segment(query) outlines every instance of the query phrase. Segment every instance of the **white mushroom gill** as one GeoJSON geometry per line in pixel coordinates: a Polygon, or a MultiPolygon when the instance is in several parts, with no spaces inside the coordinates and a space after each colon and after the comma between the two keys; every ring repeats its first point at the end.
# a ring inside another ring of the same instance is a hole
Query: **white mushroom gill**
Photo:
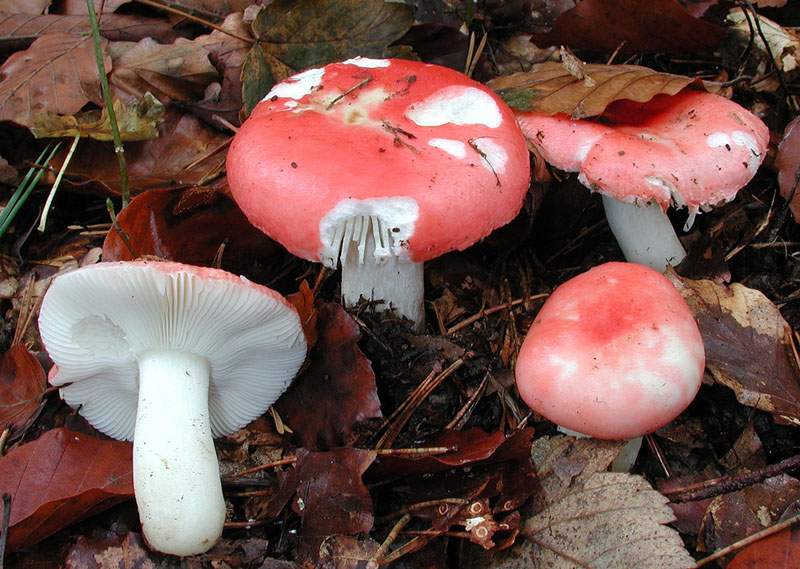
{"type": "Polygon", "coordinates": [[[345,305],[354,306],[362,298],[369,300],[383,300],[385,309],[391,308],[421,326],[424,322],[423,299],[423,264],[414,262],[410,259],[407,242],[413,234],[419,211],[416,201],[409,197],[392,197],[394,198],[350,199],[341,200],[320,222],[320,236],[322,243],[321,261],[331,269],[342,263],[342,295],[345,305]]]}

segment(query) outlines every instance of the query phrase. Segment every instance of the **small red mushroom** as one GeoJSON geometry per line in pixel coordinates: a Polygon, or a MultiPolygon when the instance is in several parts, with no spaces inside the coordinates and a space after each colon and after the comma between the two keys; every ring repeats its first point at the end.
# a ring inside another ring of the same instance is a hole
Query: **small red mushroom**
{"type": "Polygon", "coordinates": [[[422,263],[452,250],[464,249],[511,220],[520,211],[529,183],[529,161],[525,141],[512,112],[490,89],[455,71],[443,67],[404,60],[357,58],[302,72],[273,87],[235,136],[227,160],[228,181],[234,198],[251,222],[294,254],[333,268],[342,263],[342,297],[348,306],[362,298],[380,298],[413,321],[422,323],[422,263]]]}
{"type": "Polygon", "coordinates": [[[659,95],[644,104],[625,100],[613,102],[601,119],[573,120],[564,114],[518,113],[518,120],[527,138],[553,166],[563,170],[579,172],[579,180],[590,189],[601,193],[609,224],[627,260],[647,265],[662,272],[668,264],[677,265],[685,256],[685,252],[664,212],[670,204],[689,209],[688,228],[700,210],[732,200],[740,188],[749,182],[764,159],[769,140],[769,131],[762,121],[741,106],[720,96],[697,90],[685,90],[674,96],[659,95]]]}
{"type": "Polygon", "coordinates": [[[628,263],[605,263],[560,285],[542,307],[521,348],[516,365],[516,383],[521,397],[535,411],[562,427],[601,439],[629,439],[652,432],[670,422],[686,408],[699,390],[705,366],[703,341],[696,323],[685,301],[665,276],[645,266],[628,263]]]}

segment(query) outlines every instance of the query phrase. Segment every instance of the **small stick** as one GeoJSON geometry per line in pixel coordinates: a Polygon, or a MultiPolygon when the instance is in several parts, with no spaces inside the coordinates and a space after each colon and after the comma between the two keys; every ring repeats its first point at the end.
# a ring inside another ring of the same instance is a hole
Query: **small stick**
{"type": "Polygon", "coordinates": [[[784,521],[764,529],[715,552],[711,555],[700,560],[696,564],[693,569],[702,567],[716,560],[762,539],[777,533],[797,523],[800,519],[800,513],[784,521]]]}
{"type": "Polygon", "coordinates": [[[478,388],[475,392],[459,411],[447,425],[444,430],[460,430],[469,419],[478,402],[483,395],[490,379],[490,374],[487,372],[478,388]]]}
{"type": "Polygon", "coordinates": [[[671,469],[661,449],[652,435],[649,434],[645,436],[648,446],[657,459],[667,478],[672,478],[673,476],[671,469]]]}
{"type": "Polygon", "coordinates": [[[282,466],[294,464],[297,459],[295,456],[290,456],[278,460],[253,467],[231,475],[227,479],[233,480],[250,474],[282,466]]]}
{"type": "Polygon", "coordinates": [[[325,108],[326,110],[330,110],[336,103],[351,93],[362,87],[367,84],[372,80],[371,76],[364,79],[348,89],[344,92],[334,98],[325,108]]]}
{"type": "Polygon", "coordinates": [[[269,522],[266,520],[252,520],[254,521],[236,522],[225,522],[223,527],[226,529],[245,529],[249,530],[255,527],[259,527],[267,524],[269,522]]]}
{"type": "Polygon", "coordinates": [[[427,456],[434,456],[451,453],[457,451],[457,447],[449,447],[410,448],[393,449],[389,448],[376,449],[374,452],[379,456],[410,456],[415,458],[419,458],[427,456]]]}
{"type": "MultiPolygon", "coordinates": [[[[418,536],[413,538],[402,546],[380,560],[380,565],[389,565],[405,555],[412,553],[424,547],[429,541],[428,539],[423,540],[418,536]]],[[[441,531],[435,535],[441,535],[441,531]]]]}
{"type": "Polygon", "coordinates": [[[780,462],[754,471],[737,475],[720,477],[689,485],[684,487],[662,492],[673,503],[696,501],[736,491],[794,469],[800,468],[800,455],[796,455],[780,462]]]}
{"type": "Polygon", "coordinates": [[[207,20],[201,18],[179,9],[157,2],[150,0],[136,0],[137,2],[168,12],[178,15],[194,22],[215,30],[244,42],[249,45],[254,43],[253,38],[246,38],[223,28],[207,20]]]}
{"type": "Polygon", "coordinates": [[[405,526],[410,522],[411,518],[410,514],[405,514],[396,523],[370,560],[380,564],[383,558],[391,545],[405,526]]]}
{"type": "Polygon", "coordinates": [[[450,335],[470,325],[487,316],[519,305],[527,301],[533,301],[543,299],[549,296],[549,293],[541,293],[521,299],[516,299],[509,302],[486,309],[483,309],[474,315],[467,318],[447,330],[447,335],[450,335]]]}
{"type": "Polygon", "coordinates": [[[450,505],[463,506],[467,504],[468,500],[457,498],[447,498],[443,499],[425,501],[411,504],[384,516],[376,520],[376,522],[383,522],[393,518],[417,511],[418,510],[433,507],[445,506],[445,512],[440,511],[438,512],[442,515],[446,514],[450,505]]]}
{"type": "Polygon", "coordinates": [[[5,492],[2,496],[3,511],[2,524],[0,527],[0,569],[3,569],[5,549],[10,525],[11,509],[11,495],[5,492]]]}

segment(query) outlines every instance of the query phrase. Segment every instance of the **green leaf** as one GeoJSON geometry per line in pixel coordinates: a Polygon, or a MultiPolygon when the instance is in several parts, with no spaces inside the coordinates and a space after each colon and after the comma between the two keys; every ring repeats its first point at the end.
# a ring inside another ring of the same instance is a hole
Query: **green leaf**
{"type": "Polygon", "coordinates": [[[261,100],[276,82],[272,71],[266,60],[264,53],[260,46],[256,44],[249,51],[246,56],[243,64],[241,73],[242,97],[245,115],[249,116],[253,109],[261,100]]]}
{"type": "Polygon", "coordinates": [[[277,79],[282,80],[287,75],[276,67],[283,65],[295,71],[357,56],[372,57],[382,57],[385,48],[404,35],[413,23],[412,9],[404,4],[379,0],[276,0],[259,12],[253,23],[254,34],[259,39],[277,79]]]}

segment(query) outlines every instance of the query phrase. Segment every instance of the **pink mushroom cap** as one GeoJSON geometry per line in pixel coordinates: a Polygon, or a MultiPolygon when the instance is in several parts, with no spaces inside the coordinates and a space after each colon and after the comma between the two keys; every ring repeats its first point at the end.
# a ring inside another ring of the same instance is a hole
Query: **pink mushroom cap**
{"type": "Polygon", "coordinates": [[[747,184],[757,171],[765,156],[769,140],[769,130],[760,119],[736,103],[717,95],[689,88],[673,96],[659,95],[644,104],[622,99],[611,104],[603,117],[589,120],[574,120],[563,114],[519,113],[518,120],[527,138],[537,147],[548,162],[561,170],[579,172],[580,181],[589,188],[624,202],[656,202],[665,210],[671,202],[680,207],[687,206],[694,214],[700,208],[732,200],[740,188],[747,184]]]}
{"type": "Polygon", "coordinates": [[[606,263],[576,277],[558,287],[539,312],[521,348],[516,365],[516,383],[521,397],[534,410],[560,426],[601,439],[628,439],[652,432],[673,420],[690,404],[700,387],[705,365],[703,340],[688,306],[667,278],[645,266],[628,263],[606,263]]]}
{"type": "Polygon", "coordinates": [[[310,260],[335,261],[335,230],[340,221],[354,215],[375,215],[388,229],[394,253],[418,263],[455,249],[464,249],[509,221],[520,211],[529,183],[530,173],[527,146],[512,111],[488,88],[455,71],[443,67],[405,60],[357,58],[300,73],[275,86],[255,109],[235,137],[228,155],[227,170],[231,193],[252,224],[283,244],[291,253],[310,260]]]}

